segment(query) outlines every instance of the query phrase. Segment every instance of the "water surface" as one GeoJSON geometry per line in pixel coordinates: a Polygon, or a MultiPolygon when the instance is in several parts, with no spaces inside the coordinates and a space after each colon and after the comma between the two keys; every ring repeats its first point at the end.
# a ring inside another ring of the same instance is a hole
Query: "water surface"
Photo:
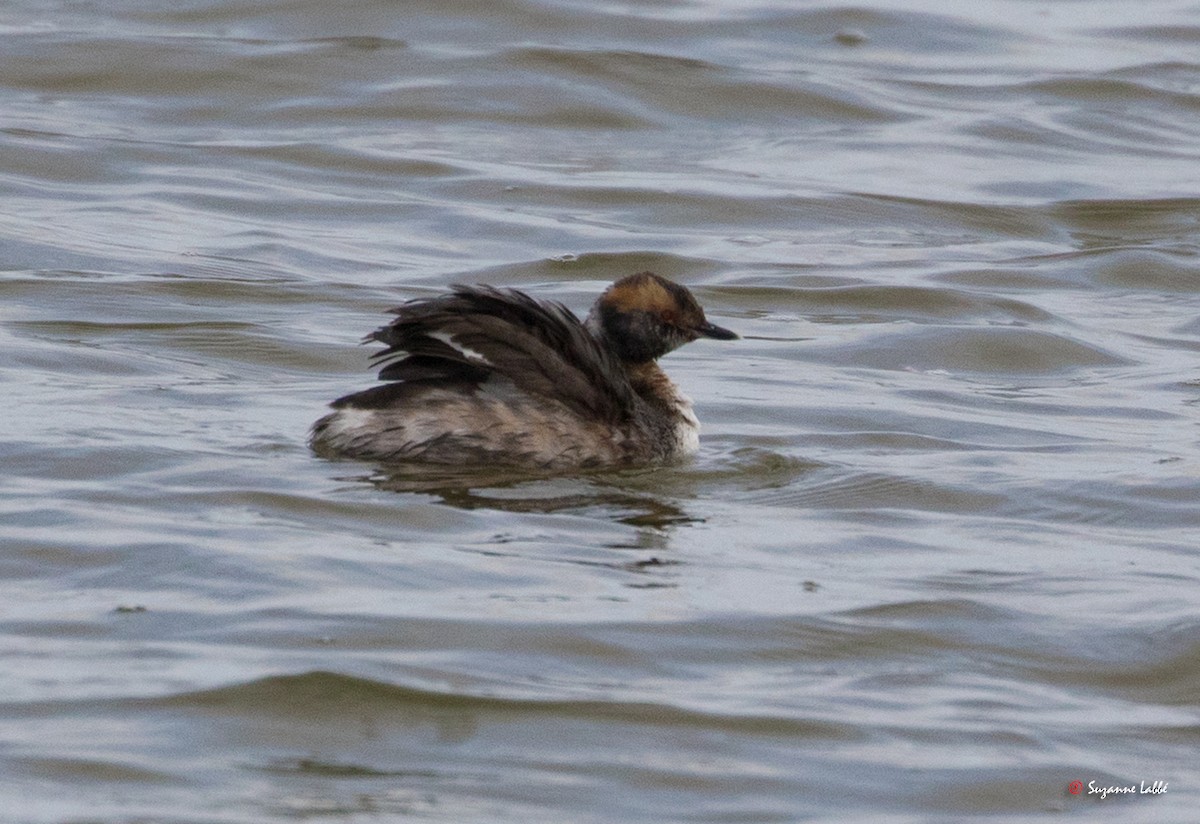
{"type": "Polygon", "coordinates": [[[298,0],[77,4],[13,0],[0,11],[0,369],[6,400],[0,444],[0,805],[11,822],[536,821],[1195,821],[1200,730],[1200,192],[1200,9],[1189,3],[886,3],[798,7],[792,3],[365,2],[347,6],[298,0]],[[687,284],[740,342],[700,342],[664,359],[705,423],[701,454],[681,465],[544,479],[468,471],[425,475],[314,457],[304,439],[328,400],[371,383],[361,339],[398,302],[473,280],[521,288],[583,311],[611,279],[647,268],[687,284]],[[1167,792],[1108,795],[1087,789],[1157,782],[1167,792]]]}

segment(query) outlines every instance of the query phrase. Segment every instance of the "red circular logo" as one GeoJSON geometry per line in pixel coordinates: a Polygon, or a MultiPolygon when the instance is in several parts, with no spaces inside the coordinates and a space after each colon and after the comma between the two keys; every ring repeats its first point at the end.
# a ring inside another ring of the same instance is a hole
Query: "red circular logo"
{"type": "Polygon", "coordinates": [[[1068,788],[1069,793],[1073,795],[1078,795],[1081,793],[1083,785],[1081,781],[1076,780],[1069,783],[1068,788]]]}

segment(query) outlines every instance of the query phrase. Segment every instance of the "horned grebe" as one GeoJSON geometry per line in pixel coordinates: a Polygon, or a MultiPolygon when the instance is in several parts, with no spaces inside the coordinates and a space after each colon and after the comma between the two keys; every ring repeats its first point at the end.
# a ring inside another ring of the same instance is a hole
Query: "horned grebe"
{"type": "Polygon", "coordinates": [[[521,291],[483,286],[454,286],[449,294],[410,301],[391,311],[398,317],[367,337],[388,347],[373,357],[385,384],[339,398],[312,429],[311,444],[320,453],[386,462],[420,462],[447,465],[503,465],[535,469],[564,469],[660,462],[692,453],[699,447],[699,424],[687,399],[654,361],[663,355],[701,336],[728,341],[739,336],[707,321],[700,305],[686,288],[647,271],[617,280],[600,296],[583,323],[562,304],[533,299],[521,291]]]}

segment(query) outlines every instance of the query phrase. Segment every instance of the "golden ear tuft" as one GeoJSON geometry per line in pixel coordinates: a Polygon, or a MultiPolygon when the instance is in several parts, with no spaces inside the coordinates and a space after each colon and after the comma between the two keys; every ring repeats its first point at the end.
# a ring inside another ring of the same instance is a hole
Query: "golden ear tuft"
{"type": "Polygon", "coordinates": [[[664,285],[662,279],[650,272],[643,272],[617,280],[606,292],[603,297],[603,303],[621,312],[643,311],[664,316],[674,313],[678,306],[674,296],[664,285]]]}

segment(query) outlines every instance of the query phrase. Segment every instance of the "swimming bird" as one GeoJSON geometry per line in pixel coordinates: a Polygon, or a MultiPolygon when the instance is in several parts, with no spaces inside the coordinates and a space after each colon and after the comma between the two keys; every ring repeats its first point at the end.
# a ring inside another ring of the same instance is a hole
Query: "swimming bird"
{"type": "Polygon", "coordinates": [[[739,335],[709,322],[688,288],[646,271],[621,278],[605,289],[582,322],[561,303],[534,299],[522,291],[482,285],[453,287],[449,293],[410,301],[392,310],[396,318],[366,337],[386,347],[373,357],[383,384],[339,398],[312,429],[310,444],[320,453],[390,463],[508,466],[542,471],[657,463],[691,454],[699,448],[699,424],[690,402],[655,362],[660,356],[701,337],[730,341],[739,335]]]}

